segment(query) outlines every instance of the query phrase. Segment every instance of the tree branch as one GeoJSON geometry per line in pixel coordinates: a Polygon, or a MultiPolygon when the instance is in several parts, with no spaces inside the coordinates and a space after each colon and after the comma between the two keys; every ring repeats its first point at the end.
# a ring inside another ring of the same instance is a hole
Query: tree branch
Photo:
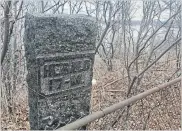
{"type": "Polygon", "coordinates": [[[1,66],[2,64],[4,59],[7,51],[8,50],[9,36],[9,15],[11,3],[11,1],[7,1],[5,2],[4,17],[4,31],[5,29],[4,34],[3,48],[1,54],[1,66]]]}
{"type": "Polygon", "coordinates": [[[138,78],[142,75],[153,65],[167,52],[168,51],[175,45],[182,40],[180,39],[182,38],[179,38],[170,46],[157,58],[148,66],[140,73],[136,76],[134,77],[131,84],[128,89],[127,95],[128,97],[131,91],[131,87],[132,88],[134,84],[137,79],[138,78]]]}
{"type": "Polygon", "coordinates": [[[108,3],[110,5],[109,14],[109,18],[105,29],[101,36],[101,37],[96,48],[95,53],[96,54],[97,53],[100,46],[101,45],[104,38],[110,26],[111,20],[112,6],[112,4],[109,0],[108,3]]]}

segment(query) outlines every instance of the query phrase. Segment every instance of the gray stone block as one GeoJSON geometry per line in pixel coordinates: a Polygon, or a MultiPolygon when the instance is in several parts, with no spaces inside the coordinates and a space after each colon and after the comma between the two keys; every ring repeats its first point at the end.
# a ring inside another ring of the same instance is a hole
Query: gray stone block
{"type": "Polygon", "coordinates": [[[84,116],[89,114],[89,110],[91,89],[91,84],[93,72],[92,71],[94,59],[95,47],[96,36],[97,28],[96,21],[92,18],[87,16],[81,15],[60,15],[54,16],[36,15],[26,14],[25,19],[25,35],[24,37],[25,53],[27,64],[28,74],[27,76],[28,90],[29,110],[30,126],[32,130],[43,129],[51,130],[63,126],[68,123],[72,122],[84,116]]]}

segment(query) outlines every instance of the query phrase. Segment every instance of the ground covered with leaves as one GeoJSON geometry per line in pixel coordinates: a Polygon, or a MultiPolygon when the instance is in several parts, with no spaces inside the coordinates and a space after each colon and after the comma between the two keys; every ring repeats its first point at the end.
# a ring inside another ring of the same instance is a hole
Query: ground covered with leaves
{"type": "MultiPolygon", "coordinates": [[[[119,130],[128,129],[143,130],[147,129],[164,130],[170,130],[168,129],[176,130],[180,129],[180,110],[181,112],[180,103],[181,103],[180,96],[180,83],[179,83],[166,88],[143,99],[130,106],[129,112],[127,116],[126,112],[126,108],[121,109],[114,112],[108,115],[93,122],[88,125],[87,129],[91,130],[95,129],[98,130],[121,129],[119,130]]],[[[126,99],[127,83],[127,77],[125,72],[121,65],[123,63],[118,60],[114,62],[113,61],[114,67],[113,71],[107,71],[107,69],[103,62],[99,59],[96,59],[94,67],[94,78],[96,82],[92,87],[91,112],[99,111],[120,101],[126,99]]],[[[2,110],[1,115],[1,123],[2,129],[17,130],[29,130],[28,109],[27,87],[25,83],[18,89],[14,95],[14,108],[11,115],[6,113],[6,111],[2,110]]],[[[165,82],[174,72],[174,64],[173,62],[169,64],[159,63],[154,66],[147,72],[145,76],[141,82],[140,87],[136,90],[137,94],[157,86],[165,82]],[[163,64],[164,66],[159,65],[163,64]]]]}
{"type": "MultiPolygon", "coordinates": [[[[105,130],[111,129],[111,130],[115,129],[124,130],[124,129],[139,130],[151,129],[158,130],[172,130],[170,129],[176,130],[180,129],[181,102],[180,95],[180,87],[181,87],[180,83],[176,83],[178,84],[173,85],[153,94],[148,96],[132,105],[131,106],[128,115],[126,113],[126,108],[121,109],[114,112],[108,115],[93,122],[89,125],[88,129],[105,130]]],[[[97,61],[95,65],[94,72],[94,78],[97,79],[97,84],[92,87],[92,97],[91,104],[92,106],[91,111],[93,112],[101,110],[116,103],[125,99],[126,97],[126,93],[128,85],[127,84],[127,80],[125,75],[122,71],[122,62],[117,60],[115,63],[115,67],[112,72],[106,71],[106,67],[101,62],[97,61]]],[[[172,80],[177,76],[173,75],[176,69],[174,68],[175,64],[175,60],[170,62],[171,63],[159,62],[148,71],[146,73],[140,85],[137,89],[137,94],[142,93],[142,92],[157,86],[163,83],[167,82],[168,79],[172,80]]]]}

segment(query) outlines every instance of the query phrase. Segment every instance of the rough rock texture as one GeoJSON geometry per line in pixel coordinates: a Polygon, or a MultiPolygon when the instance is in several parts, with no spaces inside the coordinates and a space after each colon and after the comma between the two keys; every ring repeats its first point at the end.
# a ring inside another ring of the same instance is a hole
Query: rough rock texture
{"type": "Polygon", "coordinates": [[[90,17],[82,15],[64,15],[56,16],[34,15],[26,14],[25,21],[25,35],[24,39],[25,47],[25,54],[27,62],[27,66],[28,72],[27,79],[29,95],[29,109],[30,127],[32,130],[41,129],[45,129],[50,130],[55,129],[82,117],[89,114],[92,73],[93,75],[92,70],[94,59],[95,44],[97,28],[96,23],[94,19],[90,17]]]}

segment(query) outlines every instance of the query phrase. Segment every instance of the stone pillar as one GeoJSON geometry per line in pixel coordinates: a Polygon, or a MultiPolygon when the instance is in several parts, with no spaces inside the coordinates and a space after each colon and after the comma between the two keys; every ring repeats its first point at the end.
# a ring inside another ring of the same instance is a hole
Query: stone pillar
{"type": "Polygon", "coordinates": [[[83,15],[58,15],[54,16],[36,15],[26,14],[25,21],[25,35],[24,39],[25,49],[25,53],[27,64],[28,75],[27,76],[28,90],[29,110],[29,114],[30,126],[31,130],[42,129],[52,130],[65,125],[78,119],[84,116],[89,114],[91,89],[91,84],[93,72],[92,71],[93,66],[94,58],[96,35],[97,29],[96,22],[93,18],[83,15]]]}

